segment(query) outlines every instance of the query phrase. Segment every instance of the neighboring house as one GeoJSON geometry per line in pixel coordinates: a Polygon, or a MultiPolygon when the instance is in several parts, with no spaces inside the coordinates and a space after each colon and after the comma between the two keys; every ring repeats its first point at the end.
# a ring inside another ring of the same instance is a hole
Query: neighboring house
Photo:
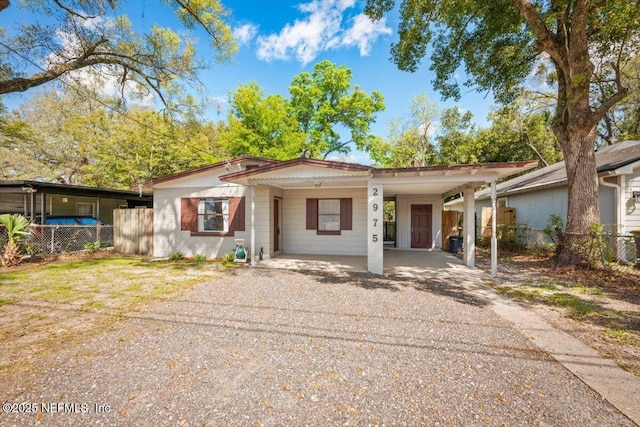
{"type": "Polygon", "coordinates": [[[21,214],[32,220],[42,222],[42,219],[50,215],[79,215],[96,217],[107,224],[113,224],[113,210],[119,208],[152,207],[152,195],[148,193],[142,193],[138,191],[116,190],[84,186],[60,184],[35,181],[0,181],[0,214],[8,213],[12,214],[16,213],[21,214]]]}
{"type": "MultiPolygon", "coordinates": [[[[520,162],[495,164],[383,169],[348,163],[300,158],[287,161],[277,161],[246,156],[147,182],[144,187],[154,191],[154,256],[166,257],[177,251],[189,257],[200,254],[218,258],[235,249],[235,239],[243,239],[250,248],[253,263],[258,257],[269,258],[281,254],[354,255],[367,256],[369,272],[383,273],[383,202],[391,199],[396,201],[397,248],[433,249],[442,247],[442,214],[444,198],[461,190],[472,196],[475,188],[536,166],[536,162],[520,162]]],[[[474,264],[473,224],[465,224],[465,243],[470,250],[465,252],[465,261],[469,266],[474,264]]],[[[470,198],[469,210],[473,211],[473,197],[470,198]]]]}
{"type": "MultiPolygon", "coordinates": [[[[640,230],[640,141],[626,141],[597,150],[595,154],[600,185],[599,194],[601,221],[607,231],[627,234],[635,230],[640,230]]],[[[515,208],[516,222],[538,231],[531,234],[529,243],[542,240],[544,236],[542,232],[552,214],[561,216],[566,222],[568,198],[566,169],[564,162],[560,162],[497,184],[497,201],[499,206],[515,208]]],[[[477,218],[480,219],[482,208],[491,206],[490,188],[475,193],[477,218]]],[[[464,201],[459,199],[445,205],[449,209],[462,211],[464,201]]]]}

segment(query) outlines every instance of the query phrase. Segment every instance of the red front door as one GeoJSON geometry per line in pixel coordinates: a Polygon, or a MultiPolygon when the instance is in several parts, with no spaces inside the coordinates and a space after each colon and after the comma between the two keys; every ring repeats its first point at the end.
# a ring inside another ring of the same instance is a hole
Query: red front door
{"type": "Polygon", "coordinates": [[[432,248],[432,205],[411,205],[411,248],[432,248]]]}

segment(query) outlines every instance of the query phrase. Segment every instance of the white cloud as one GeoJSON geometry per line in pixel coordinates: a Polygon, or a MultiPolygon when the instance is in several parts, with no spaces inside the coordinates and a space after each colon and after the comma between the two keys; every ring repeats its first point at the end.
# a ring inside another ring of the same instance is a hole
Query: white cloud
{"type": "Polygon", "coordinates": [[[376,40],[380,36],[386,34],[391,34],[391,28],[387,27],[384,18],[376,22],[371,21],[365,14],[359,14],[354,18],[353,26],[345,31],[341,41],[342,46],[358,46],[361,56],[367,56],[370,51],[372,42],[376,40]]]}
{"type": "Polygon", "coordinates": [[[258,26],[251,23],[247,23],[237,27],[233,31],[233,35],[240,45],[248,44],[257,34],[258,30],[258,26]]]}
{"type": "Polygon", "coordinates": [[[258,46],[257,55],[259,59],[268,61],[275,60],[287,60],[293,58],[305,65],[314,60],[322,51],[343,47],[358,46],[361,55],[368,55],[371,45],[381,34],[391,34],[391,29],[386,26],[384,20],[373,23],[362,13],[352,19],[352,26],[348,28],[343,28],[343,14],[348,9],[354,7],[356,0],[314,0],[309,3],[299,4],[298,9],[309,16],[301,20],[297,20],[292,24],[288,24],[277,34],[257,37],[258,46]]]}

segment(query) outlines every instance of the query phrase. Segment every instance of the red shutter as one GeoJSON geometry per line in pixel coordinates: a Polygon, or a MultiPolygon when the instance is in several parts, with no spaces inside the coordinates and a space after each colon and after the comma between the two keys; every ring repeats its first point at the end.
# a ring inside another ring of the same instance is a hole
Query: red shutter
{"type": "Polygon", "coordinates": [[[352,198],[341,198],[340,201],[340,230],[352,230],[352,198]]]}
{"type": "Polygon", "coordinates": [[[187,231],[198,232],[198,203],[199,199],[195,198],[181,198],[181,231],[187,231]]]}
{"type": "Polygon", "coordinates": [[[318,226],[318,199],[306,199],[306,230],[317,230],[318,226]]]}
{"type": "Polygon", "coordinates": [[[245,201],[245,197],[236,197],[229,199],[229,232],[233,233],[235,231],[245,231],[245,222],[246,214],[245,201]]]}

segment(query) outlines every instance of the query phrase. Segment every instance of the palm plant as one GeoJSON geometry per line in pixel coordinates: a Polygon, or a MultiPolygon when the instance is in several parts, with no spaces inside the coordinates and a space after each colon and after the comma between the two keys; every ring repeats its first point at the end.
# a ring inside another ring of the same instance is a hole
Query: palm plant
{"type": "Polygon", "coordinates": [[[12,266],[18,264],[20,260],[20,250],[18,244],[29,232],[29,220],[23,216],[18,214],[13,215],[9,214],[0,215],[0,222],[6,229],[8,237],[8,242],[5,246],[2,255],[1,262],[3,266],[12,266]]]}

